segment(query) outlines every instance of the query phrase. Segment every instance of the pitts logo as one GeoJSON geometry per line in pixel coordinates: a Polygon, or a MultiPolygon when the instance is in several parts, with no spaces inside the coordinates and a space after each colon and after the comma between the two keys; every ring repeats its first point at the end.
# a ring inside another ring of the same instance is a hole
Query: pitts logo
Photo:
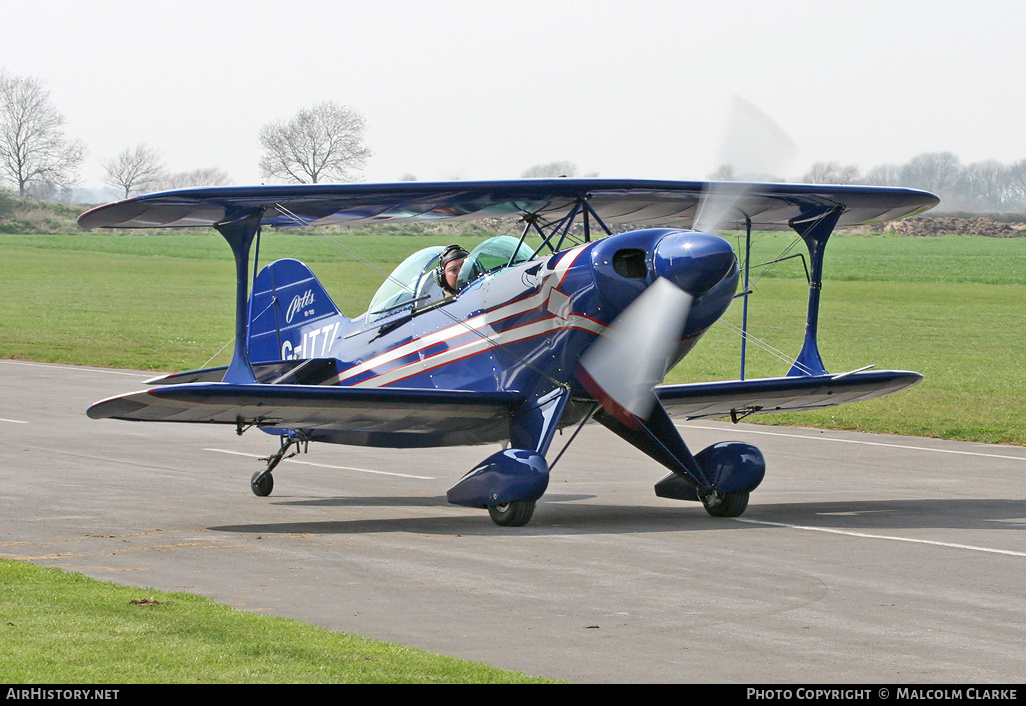
{"type": "Polygon", "coordinates": [[[314,301],[314,296],[312,290],[307,290],[302,296],[298,295],[293,298],[287,310],[285,318],[287,323],[291,323],[295,314],[305,308],[312,305],[314,301]]]}

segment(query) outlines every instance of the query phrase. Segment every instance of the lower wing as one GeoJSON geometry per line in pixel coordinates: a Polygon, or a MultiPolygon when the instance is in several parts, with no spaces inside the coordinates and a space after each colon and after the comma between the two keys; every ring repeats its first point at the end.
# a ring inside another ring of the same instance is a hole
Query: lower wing
{"type": "Polygon", "coordinates": [[[88,408],[88,417],[96,419],[108,418],[124,420],[227,424],[236,425],[239,430],[251,426],[270,429],[301,430],[310,439],[362,445],[409,447],[484,443],[508,437],[511,411],[525,401],[521,393],[386,388],[368,389],[320,385],[231,384],[217,381],[165,385],[100,401],[88,408]]]}
{"type": "Polygon", "coordinates": [[[899,391],[920,382],[923,376],[917,372],[884,370],[796,377],[785,377],[663,386],[655,388],[657,396],[671,417],[683,417],[690,419],[730,416],[735,421],[746,415],[827,408],[850,402],[868,399],[899,391]]]}

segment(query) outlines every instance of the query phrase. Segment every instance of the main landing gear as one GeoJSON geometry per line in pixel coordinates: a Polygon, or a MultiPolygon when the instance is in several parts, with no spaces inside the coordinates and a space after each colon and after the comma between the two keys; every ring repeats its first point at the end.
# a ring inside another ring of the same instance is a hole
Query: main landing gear
{"type": "Polygon", "coordinates": [[[262,471],[255,472],[251,478],[251,490],[257,497],[266,497],[271,494],[274,484],[272,472],[281,460],[306,452],[308,443],[306,440],[282,435],[280,448],[278,452],[268,457],[259,459],[267,462],[267,467],[262,471]],[[291,453],[287,453],[292,446],[298,447],[291,453]]]}
{"type": "Polygon", "coordinates": [[[726,517],[730,518],[742,515],[746,508],[749,500],[749,492],[728,492],[722,493],[714,491],[701,498],[703,504],[708,514],[714,517],[726,517]]]}
{"type": "Polygon", "coordinates": [[[518,527],[526,525],[530,520],[535,509],[536,501],[532,500],[518,500],[498,505],[488,506],[489,515],[496,525],[510,527],[518,527]]]}

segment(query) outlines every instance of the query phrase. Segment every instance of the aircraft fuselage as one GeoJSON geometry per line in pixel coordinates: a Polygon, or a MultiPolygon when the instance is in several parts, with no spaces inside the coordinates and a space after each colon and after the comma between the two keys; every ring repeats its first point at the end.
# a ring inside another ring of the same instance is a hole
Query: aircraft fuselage
{"type": "Polygon", "coordinates": [[[666,278],[694,297],[670,365],[679,361],[728,307],[736,291],[738,276],[737,262],[730,244],[717,236],[691,231],[652,229],[621,234],[487,273],[466,284],[455,297],[434,301],[426,306],[405,308],[371,321],[368,313],[351,321],[340,315],[318,316],[318,296],[300,282],[281,299],[289,320],[274,336],[254,337],[249,346],[254,359],[334,358],[336,370],[322,383],[366,388],[393,387],[452,390],[517,390],[536,400],[560,386],[569,387],[573,400],[591,399],[575,374],[581,353],[658,277],[666,278]]]}

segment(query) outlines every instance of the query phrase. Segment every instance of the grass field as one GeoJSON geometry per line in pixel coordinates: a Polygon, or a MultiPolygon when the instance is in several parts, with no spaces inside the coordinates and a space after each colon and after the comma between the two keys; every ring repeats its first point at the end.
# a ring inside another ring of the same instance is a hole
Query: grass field
{"type": "MultiPolygon", "coordinates": [[[[758,421],[997,443],[1026,445],[1026,239],[994,239],[951,236],[926,239],[891,236],[838,235],[828,243],[820,320],[820,347],[826,367],[836,373],[872,364],[877,367],[915,370],[924,374],[924,382],[908,391],[876,400],[815,412],[767,415],[758,421]]],[[[763,277],[753,273],[755,294],[750,303],[749,326],[752,333],[793,357],[800,349],[804,330],[807,289],[804,269],[798,259],[778,264],[763,277]]],[[[669,376],[672,382],[720,377],[739,372],[738,338],[722,327],[715,327],[697,349],[669,376]],[[724,371],[722,362],[733,358],[733,369],[724,371]]],[[[749,346],[748,377],[785,374],[789,364],[749,346]]],[[[794,238],[777,235],[762,235],[752,256],[753,264],[771,260],[790,245],[794,238]]],[[[740,306],[734,307],[726,318],[740,325],[740,306]]],[[[802,252],[802,243],[791,252],[802,252]]]]}
{"type": "Polygon", "coordinates": [[[25,563],[0,560],[0,630],[4,651],[0,663],[0,682],[7,684],[320,683],[535,683],[542,681],[517,673],[324,629],[295,621],[246,613],[194,595],[124,587],[25,563]]]}
{"type": "MultiPolygon", "coordinates": [[[[922,371],[925,382],[902,394],[819,412],[760,417],[758,421],[1026,445],[1026,239],[993,239],[950,236],[926,239],[883,235],[835,235],[828,246],[820,324],[820,346],[827,369],[838,372],[868,365],[922,371]]],[[[227,363],[233,331],[234,272],[226,243],[215,233],[178,232],[171,234],[0,235],[10,306],[0,312],[0,356],[34,360],[167,371],[227,363]]],[[[450,232],[430,237],[385,235],[301,235],[273,233],[261,245],[261,261],[292,256],[309,263],[345,314],[360,314],[385,275],[406,255],[423,247],[460,238],[450,232]],[[361,263],[350,251],[355,251],[372,264],[361,263]]],[[[807,289],[802,261],[793,259],[753,271],[749,331],[789,356],[797,355],[803,337],[807,289]]],[[[740,338],[723,326],[716,326],[668,378],[668,383],[739,377],[740,338]]],[[[753,264],[805,250],[791,235],[759,234],[754,240],[753,264]]],[[[784,375],[790,364],[749,345],[746,377],[784,375]]],[[[739,303],[724,317],[739,326],[742,312],[739,303]]]]}

